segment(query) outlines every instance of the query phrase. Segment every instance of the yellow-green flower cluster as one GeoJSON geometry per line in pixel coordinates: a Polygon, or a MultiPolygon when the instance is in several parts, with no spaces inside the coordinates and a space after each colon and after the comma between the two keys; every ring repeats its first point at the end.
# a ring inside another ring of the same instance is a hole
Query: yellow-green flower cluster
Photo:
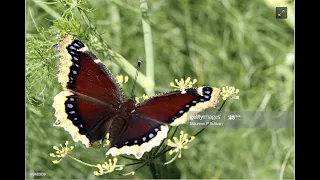
{"type": "Polygon", "coordinates": [[[179,90],[185,90],[187,88],[191,88],[197,81],[197,79],[193,79],[193,80],[191,83],[191,78],[189,77],[185,80],[181,78],[180,80],[176,79],[175,78],[176,86],[174,82],[172,82],[171,81],[170,86],[174,87],[179,90]]]}
{"type": "Polygon", "coordinates": [[[180,131],[180,135],[179,140],[177,137],[173,137],[173,143],[170,139],[167,141],[167,145],[171,147],[174,147],[174,149],[170,150],[169,153],[171,155],[174,153],[178,153],[178,157],[181,158],[181,155],[182,149],[188,149],[188,148],[187,144],[196,138],[194,137],[196,136],[191,136],[189,140],[188,135],[189,134],[182,132],[184,131],[180,131]]]}
{"type": "Polygon", "coordinates": [[[235,95],[239,93],[239,89],[235,89],[235,87],[231,86],[225,86],[227,87],[222,87],[222,90],[221,95],[223,96],[223,100],[225,100],[229,98],[230,97],[234,99],[239,99],[239,96],[235,95]]]}
{"type": "Polygon", "coordinates": [[[129,78],[128,76],[118,75],[116,77],[117,81],[121,84],[123,84],[128,82],[129,78]]]}
{"type": "Polygon", "coordinates": [[[104,147],[107,146],[111,145],[110,144],[110,139],[109,141],[110,133],[107,133],[105,137],[106,138],[105,141],[104,147]]]}
{"type": "Polygon", "coordinates": [[[107,133],[104,140],[100,140],[102,139],[95,141],[92,145],[92,147],[97,148],[104,147],[108,147],[110,145],[110,141],[109,138],[110,134],[108,133],[107,133]]]}
{"type": "Polygon", "coordinates": [[[148,95],[144,94],[143,93],[142,97],[135,97],[135,99],[136,103],[140,103],[140,99],[144,100],[148,98],[148,95]]]}
{"type": "Polygon", "coordinates": [[[123,165],[118,165],[116,164],[118,160],[119,159],[115,158],[113,159],[113,163],[111,159],[107,160],[109,161],[102,164],[97,164],[97,168],[100,170],[97,171],[92,172],[97,176],[102,175],[108,173],[110,173],[116,170],[121,170],[123,169],[123,165]]]}
{"type": "Polygon", "coordinates": [[[72,146],[68,147],[68,141],[66,141],[65,146],[65,147],[60,144],[61,149],[57,146],[53,146],[53,150],[54,149],[57,151],[54,153],[50,153],[51,158],[52,157],[56,157],[59,159],[51,161],[55,164],[59,163],[64,157],[66,157],[69,152],[74,149],[74,146],[72,146]]]}

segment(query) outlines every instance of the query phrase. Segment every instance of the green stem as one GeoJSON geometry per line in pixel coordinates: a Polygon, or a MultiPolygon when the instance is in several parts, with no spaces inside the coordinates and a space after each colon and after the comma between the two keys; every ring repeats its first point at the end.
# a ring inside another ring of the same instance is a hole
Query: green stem
{"type": "MultiPolygon", "coordinates": [[[[160,152],[160,153],[159,153],[155,156],[158,157],[162,154],[164,154],[162,152],[166,151],[165,150],[168,146],[169,145],[165,145],[160,152]]],[[[169,139],[172,139],[177,131],[179,126],[176,126],[176,127],[173,133],[169,139]]],[[[157,153],[159,151],[158,149],[157,153]]]]}
{"type": "MultiPolygon", "coordinates": [[[[148,6],[147,1],[145,0],[140,0],[140,6],[142,17],[142,25],[144,37],[144,43],[146,59],[146,73],[147,79],[148,77],[150,81],[154,82],[154,60],[153,49],[152,38],[152,34],[149,17],[148,6]]],[[[154,95],[154,87],[150,88],[148,88],[147,87],[146,92],[148,96],[154,95]]]]}
{"type": "Polygon", "coordinates": [[[136,169],[133,171],[136,172],[140,169],[146,165],[146,162],[140,166],[136,169]]]}
{"type": "Polygon", "coordinates": [[[149,169],[153,177],[153,179],[159,179],[158,174],[156,170],[154,162],[152,162],[148,165],[149,167],[149,169]]]}
{"type": "Polygon", "coordinates": [[[90,20],[87,15],[86,12],[85,12],[81,9],[77,7],[78,12],[82,15],[81,16],[86,23],[88,27],[94,29],[95,31],[95,26],[94,25],[90,20]]]}
{"type": "MultiPolygon", "coordinates": [[[[179,153],[178,151],[175,156],[170,160],[169,161],[164,163],[164,165],[163,163],[164,167],[168,167],[165,165],[167,165],[171,163],[178,157],[179,153]]],[[[181,151],[181,150],[180,149],[180,151],[181,151]]],[[[165,155],[165,154],[164,153],[164,155],[165,155]]]]}
{"type": "MultiPolygon", "coordinates": [[[[166,139],[162,140],[162,141],[160,145],[155,148],[157,149],[155,149],[153,154],[156,155],[160,149],[161,145],[162,146],[166,139]]],[[[169,130],[167,134],[169,134],[172,129],[172,125],[169,129],[169,130]]]]}
{"type": "Polygon", "coordinates": [[[120,11],[116,4],[112,4],[109,6],[109,10],[111,14],[110,20],[113,25],[112,27],[114,36],[115,43],[117,47],[122,47],[122,41],[121,37],[122,33],[121,24],[121,20],[120,11]]]}
{"type": "Polygon", "coordinates": [[[128,164],[123,165],[125,166],[128,166],[144,163],[141,161],[139,162],[132,163],[128,164]]]}
{"type": "Polygon", "coordinates": [[[170,140],[171,139],[172,139],[177,131],[179,127],[178,125],[175,130],[171,136],[170,140]]]}
{"type": "MultiPolygon", "coordinates": [[[[160,172],[161,178],[167,178],[168,173],[167,166],[162,167],[160,170],[162,171],[160,172]]],[[[165,165],[166,161],[166,154],[162,154],[160,157],[160,160],[163,165],[165,165]]]]}
{"type": "Polygon", "coordinates": [[[281,167],[280,174],[280,175],[279,179],[282,180],[283,178],[284,171],[286,166],[286,164],[289,158],[291,153],[294,149],[294,147],[292,147],[287,153],[281,167]]]}
{"type": "Polygon", "coordinates": [[[174,148],[172,147],[169,148],[160,152],[155,158],[157,158],[161,156],[163,154],[164,154],[174,148]]]}
{"type": "MultiPolygon", "coordinates": [[[[163,153],[167,152],[166,148],[169,147],[167,145],[154,157],[156,158],[160,157],[163,153]]],[[[169,150],[173,148],[172,147],[170,148],[169,149],[169,150]]]]}
{"type": "Polygon", "coordinates": [[[121,174],[116,172],[116,174],[124,176],[131,175],[132,175],[136,172],[147,164],[147,162],[144,162],[143,164],[133,171],[125,174],[121,174]]]}
{"type": "Polygon", "coordinates": [[[74,160],[80,163],[81,164],[91,167],[97,167],[97,165],[93,165],[82,161],[70,155],[67,156],[74,160]]]}

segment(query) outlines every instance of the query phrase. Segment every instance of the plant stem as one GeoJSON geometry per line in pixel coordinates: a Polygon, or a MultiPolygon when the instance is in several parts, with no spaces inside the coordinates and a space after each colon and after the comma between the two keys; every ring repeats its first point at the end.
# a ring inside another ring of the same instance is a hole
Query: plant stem
{"type": "MultiPolygon", "coordinates": [[[[145,0],[140,0],[140,6],[142,17],[142,25],[144,37],[144,43],[146,59],[146,73],[147,79],[148,77],[150,81],[154,82],[154,59],[153,50],[152,37],[152,33],[150,25],[149,15],[147,1],[145,0]]],[[[153,87],[145,89],[148,96],[154,95],[154,87],[153,87]]]]}
{"type": "MultiPolygon", "coordinates": [[[[156,155],[159,151],[166,139],[162,140],[161,144],[159,146],[158,145],[154,151],[153,155],[156,155]]],[[[168,133],[166,134],[169,134],[173,127],[172,125],[169,129],[168,133]]],[[[163,148],[166,148],[166,144],[165,147],[163,148]]],[[[176,127],[176,129],[177,129],[177,128],[176,127]]],[[[171,136],[171,138],[172,138],[172,137],[171,136]]]]}
{"type": "MultiPolygon", "coordinates": [[[[161,151],[159,149],[157,151],[158,154],[156,155],[156,157],[160,157],[158,155],[161,155],[168,146],[169,145],[165,144],[161,151]],[[159,151],[161,152],[159,153],[158,153],[159,151]]],[[[179,126],[176,126],[176,127],[173,133],[169,139],[172,139],[177,131],[179,126]]]]}
{"type": "Polygon", "coordinates": [[[161,156],[163,154],[164,154],[174,148],[172,147],[169,148],[165,150],[164,148],[159,154],[158,152],[158,155],[154,158],[157,158],[161,156]]]}
{"type": "Polygon", "coordinates": [[[283,178],[284,171],[286,166],[286,164],[289,158],[291,153],[294,149],[294,147],[292,147],[287,153],[281,167],[280,174],[280,175],[279,179],[282,180],[283,178]]]}
{"type": "Polygon", "coordinates": [[[128,164],[123,165],[125,166],[130,166],[140,164],[144,162],[141,161],[139,162],[132,163],[128,164]]]}
{"type": "Polygon", "coordinates": [[[78,8],[77,9],[83,19],[86,23],[88,27],[94,30],[96,29],[94,25],[88,17],[86,13],[86,11],[85,13],[82,9],[78,8]]]}
{"type": "Polygon", "coordinates": [[[158,176],[155,166],[154,162],[152,162],[148,165],[149,167],[149,169],[153,177],[153,179],[159,179],[158,176]]]}
{"type": "Polygon", "coordinates": [[[143,164],[133,171],[136,172],[140,169],[146,165],[146,163],[143,164]]]}
{"type": "MultiPolygon", "coordinates": [[[[168,173],[167,170],[167,166],[163,166],[160,170],[161,170],[160,174],[161,178],[167,178],[168,173]]],[[[162,154],[160,157],[160,160],[162,164],[165,164],[167,160],[166,159],[166,154],[162,154]]]]}
{"type": "Polygon", "coordinates": [[[98,167],[95,165],[89,164],[78,159],[70,155],[67,156],[74,160],[84,165],[92,167],[98,167]]]}
{"type": "Polygon", "coordinates": [[[117,47],[122,47],[122,43],[121,36],[122,32],[121,25],[121,19],[119,9],[116,4],[112,4],[109,6],[109,10],[111,14],[110,20],[113,25],[112,29],[113,29],[115,43],[117,47]]]}

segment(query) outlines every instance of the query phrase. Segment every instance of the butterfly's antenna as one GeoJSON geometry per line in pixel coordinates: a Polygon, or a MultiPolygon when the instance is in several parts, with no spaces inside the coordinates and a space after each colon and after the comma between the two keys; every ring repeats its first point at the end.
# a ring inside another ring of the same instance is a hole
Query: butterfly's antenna
{"type": "Polygon", "coordinates": [[[136,73],[133,85],[131,96],[134,100],[135,97],[134,92],[136,83],[139,70],[141,65],[141,61],[138,61],[138,64],[136,73]]]}

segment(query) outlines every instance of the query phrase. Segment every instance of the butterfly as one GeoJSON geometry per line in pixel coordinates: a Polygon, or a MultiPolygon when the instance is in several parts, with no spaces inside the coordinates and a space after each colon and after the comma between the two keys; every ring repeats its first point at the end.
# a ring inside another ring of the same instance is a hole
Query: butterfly
{"type": "Polygon", "coordinates": [[[89,49],[86,45],[74,36],[66,33],[60,40],[56,48],[60,55],[59,67],[57,74],[58,80],[64,90],[54,97],[53,106],[55,110],[56,121],[54,122],[54,126],[59,126],[64,128],[72,137],[75,142],[81,141],[88,148],[92,146],[94,142],[105,139],[107,132],[109,134],[110,147],[106,154],[116,156],[122,154],[133,155],[138,159],[142,157],[145,152],[149,152],[152,148],[159,145],[166,138],[169,129],[168,126],[175,126],[186,123],[189,115],[200,112],[209,107],[217,107],[221,91],[219,88],[207,86],[195,88],[188,88],[181,90],[175,90],[150,97],[137,104],[133,98],[126,99],[120,85],[112,74],[108,69],[89,49]]]}

